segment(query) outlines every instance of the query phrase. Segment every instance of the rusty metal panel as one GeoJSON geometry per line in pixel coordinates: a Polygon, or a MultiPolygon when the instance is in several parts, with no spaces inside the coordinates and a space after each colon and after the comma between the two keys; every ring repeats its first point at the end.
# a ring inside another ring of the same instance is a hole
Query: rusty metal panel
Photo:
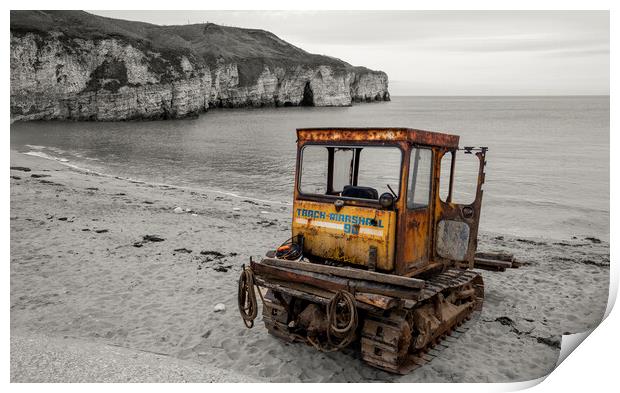
{"type": "Polygon", "coordinates": [[[354,206],[344,206],[339,210],[331,203],[324,203],[301,200],[296,200],[293,207],[293,237],[300,234],[304,236],[304,251],[316,256],[368,267],[369,255],[372,247],[376,247],[376,270],[391,271],[394,266],[394,247],[396,215],[393,211],[354,206]]]}
{"type": "Polygon", "coordinates": [[[467,253],[470,241],[470,229],[469,225],[462,221],[446,220],[440,220],[437,226],[436,248],[437,252],[441,257],[458,261],[463,261],[467,258],[467,253]]]}
{"type": "Polygon", "coordinates": [[[298,142],[302,143],[309,142],[329,142],[333,143],[350,142],[385,142],[404,141],[416,144],[449,148],[458,148],[459,136],[444,133],[404,128],[317,128],[313,129],[297,129],[298,142]]]}
{"type": "Polygon", "coordinates": [[[429,208],[414,210],[410,210],[405,213],[403,219],[405,227],[404,234],[404,238],[402,242],[403,256],[400,273],[405,273],[415,268],[420,268],[429,262],[429,208]]]}

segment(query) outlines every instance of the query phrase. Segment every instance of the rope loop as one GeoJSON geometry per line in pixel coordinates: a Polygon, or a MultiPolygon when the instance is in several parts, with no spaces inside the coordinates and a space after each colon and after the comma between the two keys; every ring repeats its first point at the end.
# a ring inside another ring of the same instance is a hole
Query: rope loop
{"type": "Polygon", "coordinates": [[[340,350],[346,347],[355,340],[358,323],[358,315],[354,297],[350,292],[340,289],[330,301],[327,306],[327,320],[328,324],[327,335],[328,344],[321,344],[316,338],[308,337],[308,341],[317,349],[324,352],[331,352],[340,350]]]}
{"type": "MultiPolygon", "coordinates": [[[[238,307],[243,321],[247,328],[252,328],[254,325],[254,320],[257,315],[258,309],[255,290],[254,273],[250,267],[243,266],[243,269],[239,278],[238,285],[238,307]]],[[[261,298],[262,300],[262,293],[261,298]]]]}

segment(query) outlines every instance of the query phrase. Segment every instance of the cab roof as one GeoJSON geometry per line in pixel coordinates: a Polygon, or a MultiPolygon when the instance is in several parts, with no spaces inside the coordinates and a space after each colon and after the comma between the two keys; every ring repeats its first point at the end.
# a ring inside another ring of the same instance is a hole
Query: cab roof
{"type": "Polygon", "coordinates": [[[297,137],[298,143],[313,142],[345,142],[349,143],[370,142],[382,142],[405,141],[417,144],[450,148],[458,148],[459,140],[459,136],[448,134],[408,128],[372,128],[303,128],[297,129],[297,137]]]}

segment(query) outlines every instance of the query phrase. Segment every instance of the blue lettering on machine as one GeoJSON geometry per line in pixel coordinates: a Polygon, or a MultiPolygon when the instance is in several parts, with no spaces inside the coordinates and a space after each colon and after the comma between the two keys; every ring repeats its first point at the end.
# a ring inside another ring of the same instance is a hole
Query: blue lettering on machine
{"type": "Polygon", "coordinates": [[[373,218],[353,215],[333,213],[326,214],[328,213],[318,210],[310,209],[296,209],[297,216],[302,218],[327,220],[333,222],[343,223],[345,233],[357,234],[359,230],[358,226],[368,226],[380,228],[383,228],[382,220],[378,220],[373,218]]]}

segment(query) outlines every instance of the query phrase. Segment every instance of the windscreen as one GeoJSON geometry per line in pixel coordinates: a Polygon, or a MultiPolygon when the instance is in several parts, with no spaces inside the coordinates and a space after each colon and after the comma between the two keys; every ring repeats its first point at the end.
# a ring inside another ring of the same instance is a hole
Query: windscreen
{"type": "Polygon", "coordinates": [[[394,192],[398,193],[402,156],[401,151],[398,147],[368,146],[363,147],[308,145],[302,149],[302,154],[299,187],[300,192],[304,194],[311,194],[328,195],[376,200],[382,193],[390,192],[390,186],[394,192]]]}

